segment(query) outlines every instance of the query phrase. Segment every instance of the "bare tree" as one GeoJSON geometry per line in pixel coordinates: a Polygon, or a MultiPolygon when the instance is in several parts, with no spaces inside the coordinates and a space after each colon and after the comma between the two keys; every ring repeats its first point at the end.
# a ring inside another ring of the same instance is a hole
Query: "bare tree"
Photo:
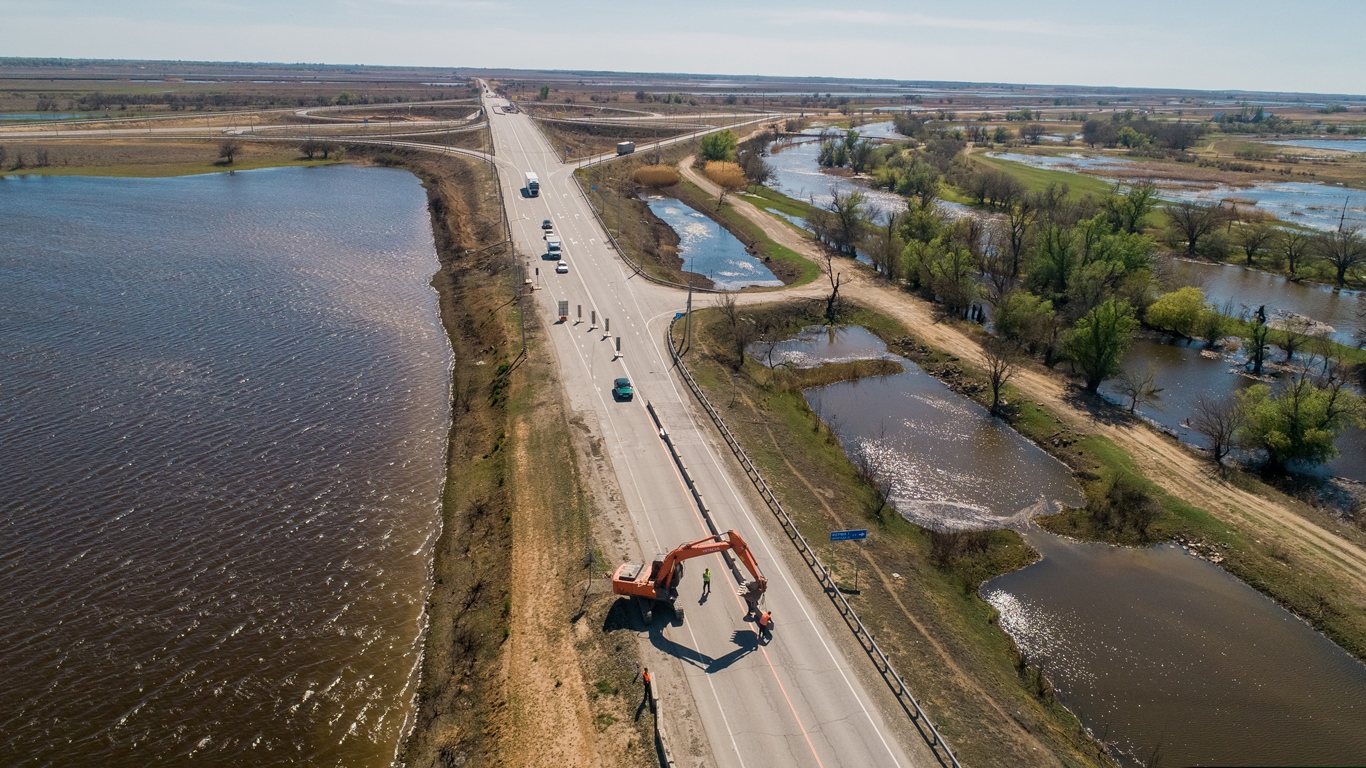
{"type": "Polygon", "coordinates": [[[1183,201],[1167,206],[1166,212],[1173,241],[1186,244],[1186,256],[1195,257],[1201,240],[1214,231],[1226,217],[1220,206],[1203,204],[1191,201],[1183,201]]]}
{"type": "Polygon", "coordinates": [[[1254,222],[1240,226],[1237,232],[1236,241],[1238,245],[1245,253],[1247,266],[1253,266],[1257,257],[1271,242],[1277,230],[1266,222],[1254,222]]]}
{"type": "Polygon", "coordinates": [[[219,143],[218,157],[227,164],[232,164],[237,156],[243,149],[243,143],[234,139],[228,139],[219,143]]]}
{"type": "Polygon", "coordinates": [[[299,147],[300,152],[308,159],[312,159],[317,155],[322,155],[325,160],[329,153],[329,146],[327,142],[311,139],[301,143],[299,147]]]}
{"type": "Polygon", "coordinates": [[[1132,415],[1139,406],[1157,402],[1163,389],[1156,386],[1156,375],[1149,366],[1145,366],[1142,370],[1126,369],[1120,376],[1118,390],[1129,400],[1128,411],[1132,415]]]}
{"type": "Polygon", "coordinates": [[[895,283],[900,279],[900,264],[904,243],[898,232],[900,216],[895,210],[883,210],[871,206],[868,219],[871,225],[866,239],[868,255],[878,273],[885,278],[895,283]]]}
{"type": "Polygon", "coordinates": [[[827,250],[825,255],[827,267],[827,273],[832,289],[831,293],[827,298],[825,315],[828,323],[832,325],[837,322],[839,306],[839,292],[842,282],[842,276],[833,269],[833,254],[827,250]]]}
{"type": "Polygon", "coordinates": [[[718,307],[721,312],[726,331],[730,334],[731,348],[735,355],[734,370],[739,371],[743,366],[747,346],[753,340],[755,324],[743,314],[736,301],[736,292],[728,291],[722,294],[721,301],[718,307]]]}
{"type": "Polygon", "coordinates": [[[991,390],[992,398],[989,410],[994,415],[1000,415],[1002,395],[1005,386],[1014,376],[1018,370],[1020,359],[1020,352],[1016,346],[996,337],[991,337],[983,347],[989,386],[991,390]]]}
{"type": "Polygon", "coordinates": [[[1347,208],[1346,202],[1336,231],[1319,236],[1318,244],[1320,255],[1335,267],[1337,286],[1345,287],[1348,273],[1351,269],[1366,262],[1366,243],[1360,235],[1360,227],[1345,225],[1345,215],[1347,208]]]}
{"type": "Polygon", "coordinates": [[[1246,420],[1246,415],[1236,399],[1231,396],[1216,400],[1205,399],[1202,395],[1197,402],[1196,413],[1187,421],[1191,429],[1206,438],[1210,455],[1222,474],[1224,458],[1234,449],[1236,434],[1246,420]]]}
{"type": "MultiPolygon", "coordinates": [[[[854,459],[855,474],[873,491],[872,513],[879,523],[883,522],[885,510],[890,501],[894,485],[892,476],[882,468],[866,442],[859,447],[854,459]]],[[[883,435],[885,438],[885,425],[883,425],[883,435]]]]}
{"type": "Polygon", "coordinates": [[[982,268],[985,276],[987,300],[994,308],[1014,286],[1012,271],[1012,258],[1004,245],[1008,240],[1008,232],[1004,225],[993,227],[984,250],[982,260],[982,268]]]}
{"type": "Polygon", "coordinates": [[[1299,230],[1291,229],[1281,229],[1278,234],[1277,242],[1280,252],[1286,260],[1286,268],[1289,279],[1296,282],[1299,278],[1298,271],[1311,256],[1313,242],[1309,234],[1299,230]]]}
{"type": "Polygon", "coordinates": [[[1012,206],[1007,212],[1005,229],[1007,236],[1005,240],[1010,258],[1010,278],[1018,278],[1021,272],[1022,262],[1028,246],[1028,238],[1035,219],[1036,209],[1029,199],[1025,199],[1012,206]]]}
{"type": "Polygon", "coordinates": [[[1248,362],[1252,367],[1252,374],[1261,375],[1267,355],[1271,328],[1268,323],[1265,305],[1261,305],[1256,312],[1244,317],[1245,321],[1249,323],[1247,342],[1248,362]]]}
{"type": "Polygon", "coordinates": [[[865,197],[862,192],[856,191],[842,193],[836,188],[831,188],[831,201],[826,205],[830,227],[826,244],[844,255],[854,255],[864,223],[864,209],[865,197]]]}

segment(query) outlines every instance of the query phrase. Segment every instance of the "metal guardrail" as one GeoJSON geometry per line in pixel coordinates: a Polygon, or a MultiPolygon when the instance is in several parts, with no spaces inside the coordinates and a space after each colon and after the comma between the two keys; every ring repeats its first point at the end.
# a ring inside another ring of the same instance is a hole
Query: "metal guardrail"
{"type": "Polygon", "coordinates": [[[885,682],[942,766],[960,768],[960,764],[927,715],[838,587],[834,579],[808,543],[703,391],[692,376],[678,351],[673,335],[674,319],[667,331],[670,352],[676,367],[685,383],[706,411],[753,484],[809,568],[821,583],[826,593],[885,682]]]}

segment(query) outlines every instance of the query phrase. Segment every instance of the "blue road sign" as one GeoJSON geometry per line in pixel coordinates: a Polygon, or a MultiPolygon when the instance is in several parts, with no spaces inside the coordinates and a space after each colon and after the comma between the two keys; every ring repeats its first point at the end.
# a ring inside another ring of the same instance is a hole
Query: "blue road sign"
{"type": "Polygon", "coordinates": [[[867,538],[868,529],[850,529],[852,530],[832,531],[830,534],[830,541],[861,540],[867,538]]]}

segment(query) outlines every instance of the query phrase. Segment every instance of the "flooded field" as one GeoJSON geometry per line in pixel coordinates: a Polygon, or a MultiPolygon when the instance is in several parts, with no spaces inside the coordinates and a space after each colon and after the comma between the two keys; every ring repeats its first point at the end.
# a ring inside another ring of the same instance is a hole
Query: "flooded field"
{"type": "Polygon", "coordinates": [[[889,354],[883,342],[864,329],[856,328],[810,329],[775,352],[774,363],[787,360],[805,365],[872,357],[889,357],[902,360],[906,370],[900,374],[831,385],[807,391],[807,402],[834,430],[849,455],[865,455],[879,471],[891,480],[891,504],[907,519],[927,527],[964,530],[1019,526],[1031,517],[1082,503],[1081,494],[1066,467],[972,402],[959,395],[909,361],[889,354]]]}
{"type": "Polygon", "coordinates": [[[429,281],[437,266],[423,188],[408,172],[338,166],[157,179],[55,177],[0,180],[0,284],[6,288],[0,311],[0,525],[5,542],[0,560],[0,663],[6,674],[0,709],[0,765],[390,765],[412,706],[431,543],[438,533],[451,360],[429,281]]]}
{"type": "Polygon", "coordinates": [[[672,227],[680,238],[679,253],[685,271],[703,275],[712,280],[716,288],[731,290],[754,286],[780,286],[784,283],[774,276],[761,260],[750,254],[742,243],[718,223],[674,198],[651,196],[646,201],[653,213],[672,227]]]}
{"type": "MultiPolygon", "coordinates": [[[[1244,368],[1245,360],[1237,355],[1205,351],[1202,342],[1165,342],[1150,338],[1138,338],[1132,343],[1123,360],[1123,366],[1130,370],[1149,370],[1154,374],[1156,386],[1163,388],[1158,401],[1139,408],[1137,413],[1157,423],[1184,442],[1203,446],[1205,439],[1187,427],[1187,420],[1194,415],[1199,398],[1218,399],[1259,382],[1236,373],[1244,368]]],[[[1323,466],[1322,471],[1366,483],[1366,430],[1350,428],[1337,440],[1339,455],[1323,466]]],[[[1109,380],[1102,385],[1101,394],[1116,403],[1124,402],[1117,380],[1109,380]]]]}
{"type": "Polygon", "coordinates": [[[1266,305],[1269,314],[1291,312],[1309,317],[1333,327],[1332,339],[1351,346],[1356,331],[1360,328],[1361,320],[1357,315],[1359,291],[1336,289],[1328,285],[1290,281],[1283,276],[1230,264],[1217,264],[1179,259],[1173,261],[1172,279],[1175,285],[1195,285],[1203,290],[1208,301],[1218,306],[1231,305],[1235,317],[1242,309],[1254,313],[1259,306],[1266,305]]]}
{"type": "MultiPolygon", "coordinates": [[[[770,187],[790,197],[822,207],[830,202],[832,189],[844,195],[854,190],[863,193],[869,204],[877,206],[884,210],[906,210],[906,200],[893,192],[872,189],[852,178],[824,172],[817,161],[820,145],[818,138],[821,129],[809,129],[803,133],[811,139],[778,146],[768,159],[774,170],[774,178],[769,183],[770,187]]],[[[860,134],[870,136],[895,135],[890,122],[869,124],[859,127],[860,134]]]]}
{"type": "MultiPolygon", "coordinates": [[[[1345,219],[1349,225],[1366,226],[1366,191],[1319,183],[1290,181],[1257,181],[1244,185],[1214,184],[1168,180],[1158,180],[1161,198],[1172,201],[1189,200],[1205,203],[1236,201],[1241,208],[1254,207],[1284,221],[1322,230],[1335,230],[1346,206],[1345,219]]],[[[990,155],[1038,168],[1086,173],[1111,182],[1120,180],[1106,175],[1106,171],[1131,168],[1137,164],[1127,158],[1086,154],[1079,152],[1060,155],[1042,155],[1004,152],[990,155]]]]}
{"type": "Polygon", "coordinates": [[[1353,153],[1361,153],[1366,152],[1366,139],[1287,139],[1262,142],[1269,145],[1295,147],[1353,153]]]}
{"type": "Polygon", "coordinates": [[[1071,541],[1033,530],[1025,538],[1044,555],[1040,562],[986,583],[981,593],[1000,613],[1000,625],[1012,635],[1033,664],[1042,664],[1062,700],[1098,738],[1112,745],[1126,765],[1358,765],[1366,763],[1366,668],[1312,628],[1218,567],[1169,544],[1140,550],[1071,541]]]}

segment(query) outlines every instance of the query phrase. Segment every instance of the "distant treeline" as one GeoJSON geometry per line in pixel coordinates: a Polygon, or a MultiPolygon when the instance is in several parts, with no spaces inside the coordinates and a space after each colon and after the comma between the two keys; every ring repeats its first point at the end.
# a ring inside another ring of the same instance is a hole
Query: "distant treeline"
{"type": "MultiPolygon", "coordinates": [[[[113,93],[93,92],[68,99],[66,109],[85,112],[106,111],[112,109],[126,110],[130,107],[163,107],[172,111],[238,108],[304,107],[361,104],[384,104],[403,103],[416,100],[404,95],[381,96],[357,95],[345,92],[333,97],[323,95],[309,96],[217,92],[205,93],[113,93]]],[[[36,111],[59,111],[61,107],[55,95],[38,95],[36,111]]]]}

